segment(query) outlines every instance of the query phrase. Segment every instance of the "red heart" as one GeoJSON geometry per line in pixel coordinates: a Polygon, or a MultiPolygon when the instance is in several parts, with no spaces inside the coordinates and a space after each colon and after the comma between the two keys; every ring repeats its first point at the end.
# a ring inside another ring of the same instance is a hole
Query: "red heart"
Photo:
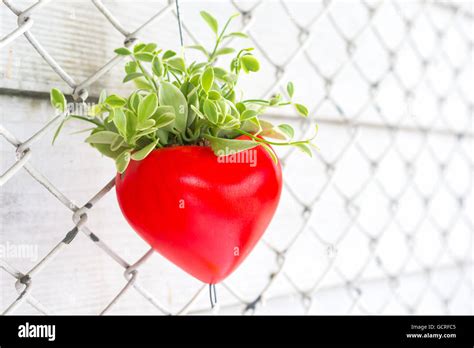
{"type": "Polygon", "coordinates": [[[172,262],[193,276],[206,283],[213,284],[218,283],[234,271],[250,252],[261,237],[270,222],[279,202],[282,184],[281,168],[279,164],[275,164],[268,153],[260,146],[236,154],[217,158],[209,147],[199,146],[179,146],[155,150],[142,161],[131,161],[125,173],[116,177],[116,191],[119,204],[124,215],[135,231],[157,251],[172,262]]]}

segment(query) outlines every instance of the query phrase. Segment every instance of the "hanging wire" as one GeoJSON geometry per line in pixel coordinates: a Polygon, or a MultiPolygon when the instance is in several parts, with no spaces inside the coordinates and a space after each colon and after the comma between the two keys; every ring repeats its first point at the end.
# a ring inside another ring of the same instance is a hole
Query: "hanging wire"
{"type": "Polygon", "coordinates": [[[209,284],[209,294],[211,306],[211,308],[214,308],[217,303],[217,299],[216,288],[215,284],[209,284]]]}
{"type": "Polygon", "coordinates": [[[180,14],[179,5],[179,0],[175,0],[177,16],[178,26],[179,30],[180,42],[182,48],[184,45],[182,30],[182,26],[180,14]]]}

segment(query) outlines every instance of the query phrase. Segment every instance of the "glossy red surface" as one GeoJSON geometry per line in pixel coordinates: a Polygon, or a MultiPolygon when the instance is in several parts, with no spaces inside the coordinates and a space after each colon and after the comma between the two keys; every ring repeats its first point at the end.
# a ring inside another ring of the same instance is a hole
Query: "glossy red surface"
{"type": "MultiPolygon", "coordinates": [[[[280,164],[276,165],[266,151],[260,146],[246,151],[254,151],[256,162],[254,166],[250,163],[222,163],[223,157],[219,160],[209,147],[195,146],[181,146],[155,150],[142,161],[131,161],[125,173],[116,177],[116,191],[119,204],[124,215],[134,230],[158,252],[191,275],[206,283],[216,284],[232,273],[247,256],[261,237],[271,220],[277,207],[281,193],[282,179],[280,164]]],[[[250,155],[242,153],[235,155],[227,156],[227,162],[250,155]]]]}

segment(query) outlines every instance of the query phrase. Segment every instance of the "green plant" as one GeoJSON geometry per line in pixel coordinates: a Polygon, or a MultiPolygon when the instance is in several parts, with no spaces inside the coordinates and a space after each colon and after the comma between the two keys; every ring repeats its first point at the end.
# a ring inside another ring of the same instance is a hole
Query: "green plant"
{"type": "MultiPolygon", "coordinates": [[[[268,145],[294,146],[311,156],[310,140],[294,141],[294,129],[288,124],[274,125],[260,118],[267,108],[271,108],[293,105],[298,113],[304,117],[308,117],[308,110],[304,105],[293,102],[294,86],[290,81],[287,86],[287,101],[279,94],[267,100],[261,99],[240,99],[236,87],[240,73],[253,73],[259,71],[260,63],[252,53],[253,48],[246,48],[239,51],[232,60],[229,70],[215,65],[217,60],[221,55],[236,54],[232,47],[223,47],[223,41],[231,37],[246,38],[246,34],[239,32],[228,32],[228,27],[234,16],[230,17],[220,32],[217,20],[207,12],[202,11],[201,15],[215,35],[216,41],[211,51],[202,46],[188,46],[205,54],[206,61],[187,64],[183,57],[171,50],[163,51],[154,43],[138,43],[132,48],[122,47],[115,50],[116,54],[131,57],[125,66],[125,76],[123,83],[134,82],[137,88],[127,97],[111,94],[101,93],[98,103],[91,108],[87,116],[69,115],[58,128],[53,140],[57,137],[65,121],[71,118],[81,119],[94,125],[86,141],[103,154],[115,160],[118,172],[123,172],[127,167],[130,159],[141,160],[156,148],[180,145],[210,145],[217,156],[238,152],[258,146],[264,147],[277,162],[276,156],[268,145]],[[239,135],[247,135],[249,140],[235,140],[239,135]],[[266,138],[272,138],[280,141],[270,141],[266,138]]],[[[51,93],[52,105],[62,112],[65,108],[66,99],[60,91],[53,89],[51,93]]]]}

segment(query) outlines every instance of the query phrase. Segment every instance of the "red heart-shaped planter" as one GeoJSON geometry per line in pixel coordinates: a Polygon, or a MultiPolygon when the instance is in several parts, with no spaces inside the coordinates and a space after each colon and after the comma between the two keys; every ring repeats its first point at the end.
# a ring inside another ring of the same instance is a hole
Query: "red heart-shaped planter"
{"type": "Polygon", "coordinates": [[[250,252],[261,237],[270,222],[279,202],[282,184],[281,167],[273,162],[270,156],[261,146],[236,154],[217,158],[209,147],[199,146],[180,146],[155,150],[142,161],[132,161],[123,175],[118,174],[116,178],[116,191],[119,204],[124,215],[135,231],[157,251],[172,262],[193,276],[206,283],[213,284],[218,283],[234,271],[250,252]]]}

